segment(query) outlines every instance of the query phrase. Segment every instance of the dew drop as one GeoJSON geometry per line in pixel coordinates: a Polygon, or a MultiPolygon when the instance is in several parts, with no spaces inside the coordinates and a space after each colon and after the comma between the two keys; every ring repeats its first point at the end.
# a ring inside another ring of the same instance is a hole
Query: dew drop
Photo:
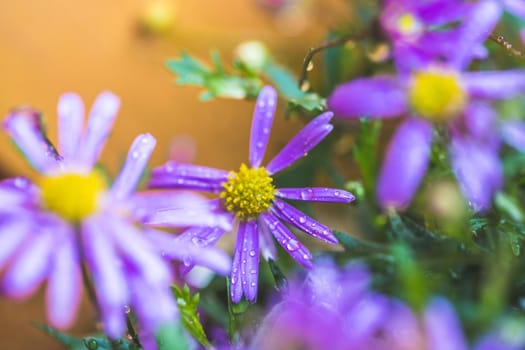
{"type": "Polygon", "coordinates": [[[28,181],[26,179],[22,178],[15,178],[14,183],[15,187],[22,189],[27,187],[28,183],[28,181]]]}
{"type": "MultiPolygon", "coordinates": [[[[237,280],[237,278],[232,276],[231,279],[231,284],[236,284],[237,280]]],[[[232,294],[233,296],[233,293],[232,294]]]]}
{"type": "Polygon", "coordinates": [[[255,274],[258,272],[254,269],[251,269],[250,272],[250,274],[255,274]]]}
{"type": "Polygon", "coordinates": [[[299,247],[299,243],[298,241],[294,239],[290,239],[287,243],[286,245],[286,249],[290,252],[296,251],[299,247]]]}
{"type": "Polygon", "coordinates": [[[140,157],[140,153],[138,151],[134,151],[133,153],[132,151],[132,155],[131,153],[132,158],[136,159],[140,157]]]}
{"type": "Polygon", "coordinates": [[[264,134],[268,134],[269,132],[269,128],[268,127],[264,127],[262,131],[263,131],[264,134]]]}
{"type": "Polygon", "coordinates": [[[191,238],[191,241],[194,245],[199,246],[203,246],[204,240],[198,237],[195,236],[191,238]]]}
{"type": "Polygon", "coordinates": [[[256,145],[256,147],[261,148],[264,146],[263,142],[257,142],[256,145]]]}
{"type": "Polygon", "coordinates": [[[299,221],[302,225],[303,224],[306,222],[306,218],[303,216],[302,215],[299,219],[299,221]]]}
{"type": "Polygon", "coordinates": [[[256,285],[256,283],[255,282],[251,282],[250,286],[251,285],[253,287],[257,286],[256,285]]]}
{"type": "Polygon", "coordinates": [[[338,197],[340,194],[340,192],[338,191],[334,191],[333,195],[336,197],[338,197]]]}
{"type": "Polygon", "coordinates": [[[251,250],[249,253],[250,256],[253,257],[257,254],[256,253],[254,250],[251,250]]]}
{"type": "Polygon", "coordinates": [[[266,104],[264,100],[260,100],[258,104],[258,105],[260,108],[264,108],[266,105],[266,104]]]}
{"type": "Polygon", "coordinates": [[[304,200],[311,199],[312,197],[312,190],[310,189],[306,189],[308,190],[302,190],[300,193],[301,198],[304,200]]]}

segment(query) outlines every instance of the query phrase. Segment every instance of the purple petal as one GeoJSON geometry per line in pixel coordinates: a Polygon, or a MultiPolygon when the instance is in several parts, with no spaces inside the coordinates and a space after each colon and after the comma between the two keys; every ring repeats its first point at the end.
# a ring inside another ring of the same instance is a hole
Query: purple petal
{"type": "Polygon", "coordinates": [[[242,248],[244,240],[245,228],[246,228],[245,223],[241,221],[238,225],[237,236],[234,249],[234,255],[232,264],[232,268],[230,276],[230,295],[232,302],[237,303],[241,301],[243,294],[241,275],[242,248]]]}
{"type": "Polygon", "coordinates": [[[117,338],[123,333],[126,328],[126,322],[124,312],[124,306],[128,304],[130,299],[128,284],[123,270],[124,262],[119,258],[113,242],[110,235],[105,232],[103,223],[95,220],[87,220],[83,223],[82,236],[84,248],[84,255],[91,272],[94,284],[97,286],[96,292],[105,332],[111,337],[117,338]]]}
{"type": "Polygon", "coordinates": [[[39,201],[40,189],[29,181],[28,179],[21,177],[16,177],[0,181],[0,210],[5,210],[9,211],[12,209],[20,210],[16,206],[26,206],[33,207],[37,205],[39,201]]]}
{"type": "Polygon", "coordinates": [[[58,133],[59,147],[61,155],[67,160],[71,159],[77,151],[79,143],[81,139],[83,127],[84,113],[85,109],[84,104],[80,96],[74,93],[67,93],[60,96],[57,109],[58,109],[58,133]]]}
{"type": "Polygon", "coordinates": [[[80,304],[82,289],[82,283],[79,258],[77,252],[77,248],[75,240],[75,232],[69,231],[62,235],[61,241],[56,248],[53,258],[53,262],[48,279],[47,290],[47,315],[50,322],[53,326],[63,329],[72,325],[77,311],[80,304]]]}
{"type": "Polygon", "coordinates": [[[206,167],[180,163],[173,161],[169,161],[163,166],[155,168],[152,172],[149,187],[154,188],[177,188],[195,190],[218,193],[223,190],[222,183],[227,181],[229,172],[222,170],[206,167]]]}
{"type": "Polygon", "coordinates": [[[155,284],[168,284],[171,279],[171,274],[168,267],[156,252],[155,247],[147,240],[142,232],[140,232],[136,226],[119,218],[101,216],[100,220],[104,223],[106,234],[112,237],[115,247],[119,252],[120,257],[128,264],[132,267],[133,271],[150,283],[155,284]]]}
{"type": "Polygon", "coordinates": [[[425,330],[428,346],[428,350],[438,350],[442,349],[453,350],[467,350],[468,348],[467,343],[462,332],[462,328],[460,323],[452,306],[444,299],[440,298],[436,298],[431,300],[424,313],[424,320],[425,330]]]}
{"type": "Polygon", "coordinates": [[[474,211],[481,211],[490,208],[493,194],[502,187],[503,181],[503,172],[498,153],[498,149],[486,144],[481,143],[455,137],[452,141],[450,150],[453,170],[459,183],[464,196],[474,211]]]}
{"type": "Polygon", "coordinates": [[[522,93],[525,92],[525,70],[508,70],[504,71],[493,71],[471,72],[463,73],[462,79],[470,94],[475,97],[493,99],[507,99],[522,93]]]}
{"type": "Polygon", "coordinates": [[[333,112],[325,112],[312,120],[291,140],[281,150],[266,167],[270,174],[274,174],[289,166],[301,157],[305,156],[308,152],[325,138],[333,129],[333,125],[328,124],[333,116],[333,112]]]}
{"type": "Polygon", "coordinates": [[[40,172],[46,172],[55,167],[56,167],[58,158],[56,151],[51,144],[48,143],[43,134],[43,128],[40,116],[36,111],[25,108],[16,110],[9,114],[4,123],[4,128],[33,167],[40,172]]]}
{"type": "Polygon", "coordinates": [[[316,187],[310,187],[306,188],[279,188],[276,192],[276,196],[287,199],[294,200],[306,201],[323,202],[334,202],[349,203],[355,200],[355,196],[349,192],[343,190],[330,188],[316,187]]]}
{"type": "Polygon", "coordinates": [[[457,20],[461,20],[467,12],[470,4],[459,2],[455,0],[449,0],[447,1],[442,0],[424,3],[423,3],[418,10],[418,16],[428,25],[445,25],[457,20]]]}
{"type": "Polygon", "coordinates": [[[469,105],[465,114],[465,123],[470,134],[480,140],[488,140],[497,137],[496,132],[496,126],[497,116],[494,110],[486,103],[473,101],[469,105]]]}
{"type": "Polygon", "coordinates": [[[450,66],[460,70],[466,68],[472,59],[477,47],[485,41],[491,33],[499,20],[502,12],[501,6],[495,1],[486,0],[478,2],[461,23],[456,41],[458,43],[450,60],[450,66]]]}
{"type": "Polygon", "coordinates": [[[241,258],[241,280],[244,294],[247,300],[253,303],[256,301],[257,297],[258,276],[259,260],[259,237],[257,221],[253,220],[245,222],[246,227],[245,228],[244,239],[242,243],[241,258]]]}
{"type": "Polygon", "coordinates": [[[504,121],[501,126],[501,135],[504,141],[511,146],[522,152],[525,152],[525,123],[520,120],[511,120],[507,121],[504,121]]]}
{"type": "Polygon", "coordinates": [[[291,225],[316,238],[331,244],[336,244],[339,243],[329,227],[322,224],[285,202],[275,198],[272,212],[277,216],[291,225]]]}
{"type": "Polygon", "coordinates": [[[100,153],[104,144],[110,133],[115,118],[120,107],[120,99],[115,95],[109,92],[102,92],[96,99],[92,107],[87,124],[87,128],[79,146],[78,152],[75,160],[86,169],[91,169],[98,159],[100,153]]]}
{"type": "Polygon", "coordinates": [[[294,235],[290,232],[286,226],[277,219],[274,215],[267,213],[260,214],[260,216],[267,226],[279,244],[284,248],[286,252],[300,264],[307,268],[312,268],[312,257],[310,253],[302,243],[296,239],[294,235]]]}
{"type": "MultiPolygon", "coordinates": [[[[183,232],[172,240],[177,240],[180,244],[184,243],[188,244],[192,244],[197,247],[209,247],[214,245],[222,236],[225,232],[223,229],[215,227],[191,227],[183,232]]],[[[188,257],[183,257],[182,260],[185,263],[178,269],[183,276],[187,274],[195,267],[195,259],[188,257]]],[[[231,261],[227,256],[227,264],[221,265],[224,260],[220,261],[218,265],[210,267],[213,270],[217,271],[222,274],[226,274],[230,272],[231,266],[231,261]],[[228,271],[225,273],[222,271],[228,271]]],[[[166,246],[158,247],[161,251],[166,246]]],[[[200,265],[205,265],[209,267],[210,265],[203,264],[199,262],[200,265]]],[[[204,254],[198,254],[199,258],[204,254]]]]}
{"type": "Polygon", "coordinates": [[[9,260],[22,245],[31,233],[31,222],[18,217],[6,219],[2,218],[2,223],[0,227],[0,269],[4,267],[9,260]]]}
{"type": "Polygon", "coordinates": [[[430,154],[432,138],[432,127],[430,123],[421,119],[410,118],[401,124],[390,142],[377,183],[377,199],[383,208],[394,207],[392,208],[402,209],[409,205],[426,171],[430,154]]]}
{"type": "Polygon", "coordinates": [[[373,78],[365,78],[355,79],[350,82],[339,85],[332,93],[328,100],[328,108],[334,112],[339,117],[357,118],[365,116],[382,118],[395,117],[404,114],[407,110],[407,101],[406,92],[395,77],[375,77],[373,78]]]}
{"type": "Polygon", "coordinates": [[[258,96],[254,112],[251,130],[249,158],[251,166],[255,168],[260,167],[265,153],[276,108],[277,97],[277,93],[273,87],[269,86],[265,86],[261,90],[258,96]]]}
{"type": "MultiPolygon", "coordinates": [[[[197,264],[211,269],[224,276],[230,272],[231,264],[229,256],[220,250],[212,248],[208,248],[200,237],[188,241],[186,237],[181,238],[173,235],[167,234],[161,231],[150,229],[146,229],[145,234],[149,241],[155,246],[157,250],[163,257],[182,261],[184,265],[188,266],[197,264]]],[[[224,232],[223,230],[220,234],[224,232]]]]}
{"type": "Polygon", "coordinates": [[[277,256],[276,248],[275,247],[274,240],[272,239],[272,235],[268,227],[264,221],[260,218],[258,218],[258,223],[259,233],[260,243],[259,241],[260,249],[261,253],[264,259],[268,261],[269,259],[276,260],[277,256]]]}
{"type": "Polygon", "coordinates": [[[160,210],[199,206],[203,206],[208,200],[207,198],[195,192],[182,190],[177,191],[161,190],[154,191],[149,191],[137,192],[125,200],[129,209],[133,214],[133,218],[138,221],[142,221],[143,219],[148,217],[160,210]]]}
{"type": "Polygon", "coordinates": [[[114,183],[111,189],[111,195],[118,199],[123,199],[128,197],[135,189],[142,175],[156,143],[155,138],[149,134],[142,134],[135,139],[128,153],[126,161],[123,168],[114,183]]]}
{"type": "Polygon", "coordinates": [[[47,230],[37,234],[26,243],[23,250],[14,258],[12,263],[4,276],[3,287],[3,291],[12,298],[24,298],[33,293],[45,278],[49,272],[50,262],[50,255],[54,252],[56,241],[51,230],[47,230]]]}

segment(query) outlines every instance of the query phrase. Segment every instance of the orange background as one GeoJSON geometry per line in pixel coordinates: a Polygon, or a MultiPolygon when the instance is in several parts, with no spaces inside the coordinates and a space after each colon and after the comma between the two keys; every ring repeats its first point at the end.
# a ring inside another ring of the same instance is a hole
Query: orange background
{"type": "MultiPolygon", "coordinates": [[[[299,6],[290,11],[278,13],[265,10],[254,0],[192,0],[168,1],[174,7],[172,28],[164,35],[142,35],[138,29],[145,11],[155,0],[76,1],[56,0],[38,1],[0,1],[0,80],[3,87],[0,92],[0,112],[5,114],[12,108],[22,104],[34,106],[44,113],[50,139],[55,140],[57,99],[62,92],[72,91],[80,93],[88,109],[98,92],[108,89],[120,96],[122,106],[111,137],[102,155],[102,161],[114,173],[134,137],[140,133],[151,132],[159,141],[150,164],[158,165],[166,160],[169,142],[177,135],[191,135],[198,147],[196,163],[236,170],[240,162],[247,161],[248,136],[253,102],[220,99],[205,103],[198,102],[199,88],[174,86],[174,76],[165,67],[165,59],[176,57],[182,49],[206,60],[211,49],[218,49],[226,62],[231,62],[233,48],[242,41],[257,39],[267,44],[276,59],[294,69],[297,73],[308,48],[321,42],[329,28],[345,18],[347,9],[342,0],[295,1],[299,6]]],[[[20,304],[0,298],[0,344],[6,349],[59,349],[63,347],[33,327],[30,322],[45,322],[43,292],[20,304]]],[[[0,133],[0,166],[7,175],[23,175],[33,177],[37,175],[16,151],[5,134],[0,133]]],[[[268,153],[273,154],[300,127],[299,123],[285,121],[277,116],[268,153]]],[[[93,329],[94,312],[85,300],[73,332],[80,334],[93,329]]],[[[285,104],[281,101],[281,113],[285,104]]]]}

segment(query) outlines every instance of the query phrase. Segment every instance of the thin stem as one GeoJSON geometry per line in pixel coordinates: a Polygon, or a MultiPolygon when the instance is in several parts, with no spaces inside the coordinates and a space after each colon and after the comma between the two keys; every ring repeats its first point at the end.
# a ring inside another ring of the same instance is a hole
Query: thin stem
{"type": "Polygon", "coordinates": [[[316,47],[310,48],[305,58],[302,66],[300,78],[298,83],[299,88],[301,88],[307,80],[308,68],[314,56],[318,53],[326,49],[337,46],[342,45],[352,40],[355,40],[359,37],[356,35],[347,35],[342,37],[327,41],[316,47]]]}
{"type": "Polygon", "coordinates": [[[520,51],[514,48],[511,43],[510,43],[502,36],[495,33],[491,33],[489,37],[489,39],[495,42],[507,50],[507,52],[512,56],[521,59],[525,59],[525,55],[520,51]]]}

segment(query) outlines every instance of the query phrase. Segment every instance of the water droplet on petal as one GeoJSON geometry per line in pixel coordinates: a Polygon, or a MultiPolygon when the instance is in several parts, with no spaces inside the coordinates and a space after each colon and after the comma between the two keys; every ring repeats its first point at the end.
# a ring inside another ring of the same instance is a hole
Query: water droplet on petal
{"type": "Polygon", "coordinates": [[[132,151],[131,157],[135,159],[136,159],[140,157],[140,153],[136,151],[134,151],[133,153],[132,151]]]}
{"type": "Polygon", "coordinates": [[[263,142],[257,142],[256,145],[258,148],[262,148],[264,146],[263,142]]]}
{"type": "Polygon", "coordinates": [[[299,247],[299,243],[298,241],[294,239],[290,239],[287,243],[286,245],[286,249],[290,252],[292,252],[298,249],[299,247]]]}
{"type": "Polygon", "coordinates": [[[191,241],[194,245],[199,246],[203,246],[204,240],[200,238],[195,236],[191,238],[191,241]]]}
{"type": "Polygon", "coordinates": [[[333,193],[335,197],[337,197],[341,194],[340,193],[339,191],[334,191],[334,193],[333,193]]]}
{"type": "Polygon", "coordinates": [[[306,221],[306,217],[302,216],[299,218],[299,222],[302,224],[304,224],[306,221]]]}
{"type": "Polygon", "coordinates": [[[253,257],[257,254],[256,253],[254,250],[251,250],[249,253],[250,256],[253,257]]]}
{"type": "Polygon", "coordinates": [[[268,134],[269,132],[269,128],[268,127],[264,127],[262,131],[264,134],[268,134]]]}
{"type": "Polygon", "coordinates": [[[256,283],[255,282],[251,282],[251,286],[254,287],[256,286],[256,283]]]}
{"type": "Polygon", "coordinates": [[[258,272],[254,269],[251,269],[250,272],[251,274],[255,274],[258,272]]]}
{"type": "Polygon", "coordinates": [[[127,315],[128,314],[131,312],[131,309],[129,305],[124,305],[124,311],[127,315]]]}
{"type": "Polygon", "coordinates": [[[231,278],[231,282],[232,284],[236,284],[237,280],[237,278],[233,276],[231,278]]]}

